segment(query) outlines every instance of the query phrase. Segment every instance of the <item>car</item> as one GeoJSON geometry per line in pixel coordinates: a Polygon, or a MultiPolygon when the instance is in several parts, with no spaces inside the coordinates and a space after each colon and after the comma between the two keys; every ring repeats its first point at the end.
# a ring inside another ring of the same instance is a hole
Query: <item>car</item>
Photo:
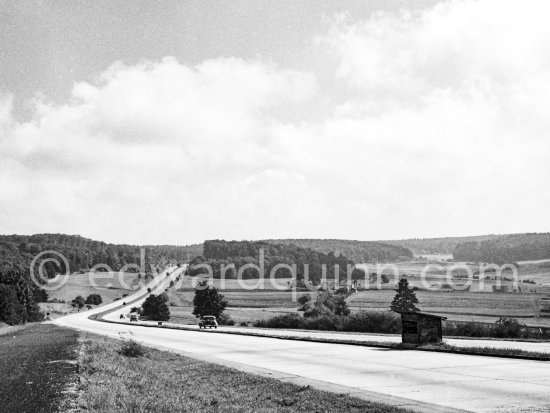
{"type": "Polygon", "coordinates": [[[217,321],[215,316],[203,316],[200,318],[199,325],[199,329],[203,329],[202,328],[206,329],[207,327],[211,329],[213,327],[217,329],[218,325],[217,321]]]}
{"type": "Polygon", "coordinates": [[[137,322],[138,321],[138,317],[137,314],[130,314],[130,322],[135,322],[133,321],[137,322]]]}

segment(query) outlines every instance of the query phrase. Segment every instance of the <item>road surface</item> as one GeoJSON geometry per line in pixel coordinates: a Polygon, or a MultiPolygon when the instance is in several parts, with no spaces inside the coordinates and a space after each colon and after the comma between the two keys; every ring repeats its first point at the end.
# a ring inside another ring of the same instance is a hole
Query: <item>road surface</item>
{"type": "MultiPolygon", "coordinates": [[[[550,412],[550,363],[533,361],[439,353],[407,351],[323,343],[284,340],[273,338],[220,334],[197,331],[185,331],[115,324],[89,320],[88,315],[121,306],[118,302],[89,311],[56,319],[57,324],[95,333],[115,337],[128,333],[135,339],[146,344],[281,379],[350,394],[356,396],[413,408],[422,411],[452,411],[452,408],[465,411],[494,412],[550,412]]],[[[160,293],[184,268],[171,269],[171,274],[163,273],[155,281],[154,293],[160,293]]],[[[129,301],[143,294],[142,290],[125,299],[129,301]]],[[[115,318],[119,312],[115,312],[111,317],[115,318]]]]}

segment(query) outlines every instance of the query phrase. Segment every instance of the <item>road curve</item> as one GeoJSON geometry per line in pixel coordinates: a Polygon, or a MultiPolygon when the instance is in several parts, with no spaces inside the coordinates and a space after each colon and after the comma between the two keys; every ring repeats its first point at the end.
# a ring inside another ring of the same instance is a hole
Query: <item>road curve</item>
{"type": "MultiPolygon", "coordinates": [[[[404,406],[420,411],[534,412],[550,412],[550,363],[533,361],[440,353],[405,351],[334,344],[296,341],[225,334],[211,334],[199,331],[184,331],[100,322],[88,319],[91,314],[119,307],[121,303],[115,302],[93,310],[55,319],[56,324],[117,338],[121,334],[131,334],[136,340],[149,345],[181,353],[198,358],[285,380],[350,394],[355,396],[404,406]]],[[[153,293],[161,293],[185,268],[171,268],[157,277],[149,286],[153,293]]],[[[148,291],[144,288],[124,299],[128,302],[142,297],[148,291]]],[[[116,311],[108,317],[117,320],[117,315],[135,304],[130,304],[124,309],[116,311]]]]}

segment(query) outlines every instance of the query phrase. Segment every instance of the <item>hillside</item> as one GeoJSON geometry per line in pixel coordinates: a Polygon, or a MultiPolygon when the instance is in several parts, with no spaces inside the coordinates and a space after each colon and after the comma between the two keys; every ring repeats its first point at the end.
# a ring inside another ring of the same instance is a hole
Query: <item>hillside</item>
{"type": "MultiPolygon", "coordinates": [[[[0,235],[0,260],[6,262],[28,267],[33,257],[43,251],[51,250],[62,254],[67,259],[71,272],[87,269],[99,264],[107,265],[116,272],[126,265],[131,264],[139,265],[141,261],[141,248],[145,249],[145,262],[147,271],[151,270],[150,265],[162,264],[166,261],[171,260],[182,262],[202,253],[202,245],[181,246],[161,245],[147,245],[143,246],[122,244],[111,244],[82,237],[78,235],[54,234],[37,234],[33,235],[0,235]]],[[[45,264],[49,275],[54,276],[55,272],[65,272],[65,267],[62,261],[60,267],[50,264],[45,264]]]]}
{"type": "MultiPolygon", "coordinates": [[[[307,264],[308,278],[316,283],[320,282],[322,275],[322,265],[327,269],[326,278],[335,279],[335,269],[340,268],[337,277],[342,279],[346,278],[348,264],[353,266],[354,262],[343,255],[326,254],[309,248],[304,248],[291,243],[285,244],[277,244],[265,241],[238,241],[210,240],[204,242],[204,257],[196,258],[190,264],[208,264],[213,268],[214,278],[221,278],[221,267],[230,268],[224,273],[227,279],[237,278],[236,270],[247,264],[259,265],[260,250],[263,251],[264,259],[265,277],[268,278],[272,269],[279,264],[296,265],[298,279],[304,278],[305,270],[307,264]]],[[[258,278],[258,271],[248,267],[243,273],[243,279],[249,279],[258,278]]],[[[282,268],[276,272],[276,278],[290,278],[291,274],[288,269],[282,268]]],[[[364,279],[364,270],[356,269],[353,272],[353,278],[364,279]]],[[[205,272],[204,268],[191,271],[191,275],[197,275],[205,272]]]]}
{"type": "Polygon", "coordinates": [[[399,240],[391,240],[381,241],[383,243],[406,248],[417,254],[452,254],[458,244],[469,242],[478,242],[500,238],[501,235],[490,234],[488,235],[457,237],[427,238],[418,238],[399,240]]]}
{"type": "Polygon", "coordinates": [[[515,234],[503,236],[496,239],[487,240],[479,242],[466,242],[457,245],[453,253],[454,259],[460,261],[498,263],[504,263],[531,260],[550,259],[550,233],[527,233],[525,234],[515,234]]]}
{"type": "MultiPolygon", "coordinates": [[[[141,246],[109,244],[85,238],[77,235],[53,234],[36,234],[34,235],[0,235],[0,320],[10,324],[16,324],[28,321],[36,321],[42,318],[35,303],[48,299],[46,295],[31,279],[30,268],[34,258],[39,254],[51,251],[41,257],[35,264],[35,271],[43,260],[46,277],[52,278],[59,273],[66,273],[68,264],[70,272],[82,271],[97,265],[108,266],[111,270],[118,271],[127,265],[141,266],[141,246]],[[67,259],[67,263],[57,254],[61,254],[67,259]],[[57,263],[46,260],[57,259],[57,263]]],[[[145,246],[144,251],[144,272],[153,272],[152,267],[163,268],[169,261],[186,262],[190,255],[202,249],[202,246],[179,247],[175,246],[145,246]]],[[[135,267],[126,271],[136,271],[135,267]]]]}
{"type": "Polygon", "coordinates": [[[337,239],[270,239],[264,241],[274,244],[292,244],[299,247],[311,249],[325,254],[338,252],[356,263],[379,262],[397,261],[401,259],[407,259],[413,256],[411,250],[406,247],[398,245],[390,245],[389,243],[370,241],[341,240],[337,239]]]}

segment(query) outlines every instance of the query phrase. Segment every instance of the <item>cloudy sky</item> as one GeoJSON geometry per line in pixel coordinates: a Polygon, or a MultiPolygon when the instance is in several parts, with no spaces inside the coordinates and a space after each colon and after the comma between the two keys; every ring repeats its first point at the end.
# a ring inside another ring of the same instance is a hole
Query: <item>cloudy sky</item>
{"type": "Polygon", "coordinates": [[[60,232],[80,235],[109,242],[187,244],[207,239],[338,238],[367,240],[497,233],[550,231],[550,26],[548,1],[463,0],[459,1],[168,1],[0,1],[0,233],[60,232]]]}

